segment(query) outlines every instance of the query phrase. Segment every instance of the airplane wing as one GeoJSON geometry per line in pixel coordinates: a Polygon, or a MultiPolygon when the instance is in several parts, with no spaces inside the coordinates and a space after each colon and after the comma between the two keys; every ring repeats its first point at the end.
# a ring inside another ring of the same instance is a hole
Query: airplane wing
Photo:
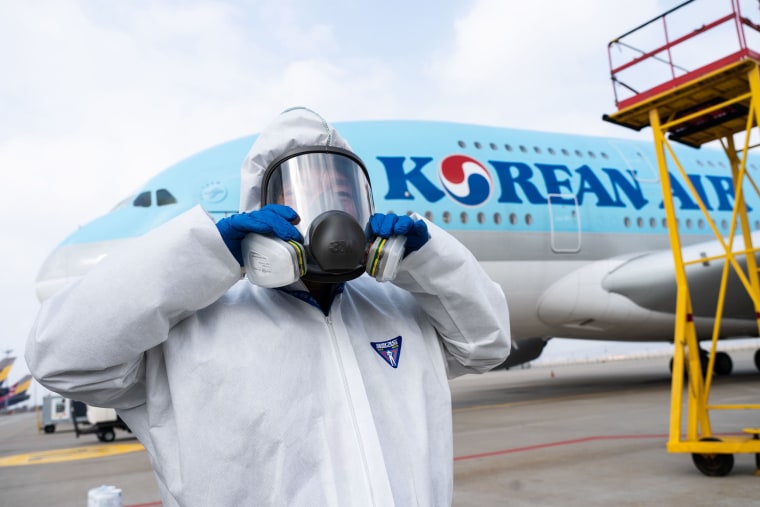
{"type": "MultiPolygon", "coordinates": [[[[550,325],[564,326],[570,335],[581,329],[591,337],[596,332],[608,335],[612,332],[622,340],[654,341],[672,340],[672,324],[675,311],[677,291],[673,254],[669,249],[655,251],[641,252],[590,263],[568,274],[549,287],[540,299],[538,313],[540,319],[550,325]],[[642,323],[649,323],[647,336],[639,336],[642,323]]],[[[689,265],[686,271],[692,299],[693,313],[701,339],[710,339],[725,262],[725,258],[715,259],[726,251],[717,239],[688,246],[682,249],[684,261],[706,259],[689,265]]],[[[720,338],[757,334],[754,305],[733,267],[729,267],[725,301],[731,302],[724,307],[720,338]]],[[[734,253],[743,248],[742,236],[737,236],[732,244],[734,253]]],[[[746,274],[746,257],[736,253],[737,262],[746,274]]],[[[760,240],[759,234],[753,236],[753,242],[760,240]]]]}
{"type": "MultiPolygon", "coordinates": [[[[672,252],[669,250],[644,254],[629,260],[603,279],[603,285],[606,290],[622,295],[644,308],[675,313],[677,287],[674,275],[675,271],[672,252]]],[[[692,299],[693,314],[697,317],[710,317],[716,314],[719,290],[726,262],[725,259],[711,259],[725,253],[725,248],[717,240],[689,246],[683,249],[683,259],[705,259],[701,262],[687,266],[686,271],[692,299]]],[[[726,305],[723,310],[723,318],[755,320],[755,310],[752,301],[732,266],[729,265],[726,295],[730,305],[726,305]]],[[[746,256],[737,254],[736,260],[745,274],[747,268],[746,256]]],[[[741,236],[737,236],[733,243],[735,253],[744,244],[741,236]]],[[[753,245],[760,239],[760,235],[753,235],[753,245]]]]}

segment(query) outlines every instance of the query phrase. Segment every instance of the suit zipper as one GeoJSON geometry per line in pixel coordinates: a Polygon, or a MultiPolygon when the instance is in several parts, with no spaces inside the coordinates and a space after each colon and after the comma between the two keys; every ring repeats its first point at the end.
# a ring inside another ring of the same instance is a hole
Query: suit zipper
{"type": "Polygon", "coordinates": [[[362,441],[360,428],[357,419],[353,401],[341,354],[333,324],[332,318],[329,314],[325,319],[329,332],[333,349],[340,374],[345,396],[348,403],[351,416],[354,433],[360,452],[362,463],[362,468],[365,476],[365,480],[368,487],[372,505],[375,505],[373,488],[370,476],[368,462],[364,446],[362,441]]]}

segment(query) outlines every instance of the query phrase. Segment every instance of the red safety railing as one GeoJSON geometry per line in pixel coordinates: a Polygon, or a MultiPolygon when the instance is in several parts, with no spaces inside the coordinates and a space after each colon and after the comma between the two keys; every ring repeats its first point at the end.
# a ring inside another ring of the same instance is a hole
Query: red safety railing
{"type": "Polygon", "coordinates": [[[749,48],[747,34],[760,38],[760,26],[741,13],[740,0],[705,0],[701,4],[696,0],[689,0],[618,37],[608,44],[608,59],[616,106],[621,110],[733,63],[748,58],[760,59],[760,55],[749,48]],[[707,12],[716,17],[712,21],[694,26],[699,21],[694,18],[707,12]],[[614,60],[621,54],[625,62],[616,64],[614,60]]]}

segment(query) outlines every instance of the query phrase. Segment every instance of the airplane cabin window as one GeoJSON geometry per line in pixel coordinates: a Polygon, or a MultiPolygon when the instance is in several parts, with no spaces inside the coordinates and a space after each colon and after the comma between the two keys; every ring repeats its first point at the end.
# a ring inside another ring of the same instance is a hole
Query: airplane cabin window
{"type": "Polygon", "coordinates": [[[522,153],[526,153],[528,151],[526,147],[524,145],[520,145],[519,148],[519,149],[522,153]]]}
{"type": "Polygon", "coordinates": [[[728,228],[727,220],[723,219],[721,221],[721,228],[725,230],[726,229],[728,228]]]}
{"type": "Polygon", "coordinates": [[[657,223],[655,218],[650,218],[649,223],[651,228],[656,228],[657,223]]]}
{"type": "Polygon", "coordinates": [[[547,150],[549,154],[554,155],[556,154],[555,150],[552,148],[548,148],[548,150],[547,150]]]}
{"type": "Polygon", "coordinates": [[[474,145],[476,149],[481,149],[482,147],[481,143],[479,142],[475,142],[474,145]]]}
{"type": "Polygon", "coordinates": [[[512,225],[516,225],[517,223],[517,215],[514,213],[510,213],[509,218],[509,223],[512,225]]]}
{"type": "Polygon", "coordinates": [[[514,149],[509,144],[505,144],[504,146],[507,151],[510,152],[514,149]]]}
{"type": "Polygon", "coordinates": [[[578,156],[580,158],[584,157],[583,156],[582,152],[581,151],[576,149],[574,152],[576,156],[578,156]]]}
{"type": "Polygon", "coordinates": [[[566,156],[569,156],[569,152],[568,150],[563,148],[562,150],[561,148],[561,153],[566,156]]]}
{"type": "Polygon", "coordinates": [[[609,157],[606,152],[601,152],[601,157],[606,160],[609,158],[609,157]]]}
{"type": "Polygon", "coordinates": [[[662,226],[663,228],[667,228],[667,220],[668,219],[664,218],[662,220],[662,226]]]}
{"type": "Polygon", "coordinates": [[[624,220],[624,225],[626,228],[630,228],[631,224],[631,220],[629,217],[625,217],[624,220]]]}
{"type": "Polygon", "coordinates": [[[485,216],[483,212],[478,212],[477,217],[477,221],[479,224],[483,224],[485,221],[485,216]]]}
{"type": "Polygon", "coordinates": [[[136,207],[150,207],[152,203],[151,192],[146,191],[139,194],[134,200],[132,204],[136,207]]]}
{"type": "Polygon", "coordinates": [[[588,154],[589,157],[593,159],[597,158],[596,157],[595,153],[591,151],[589,151],[588,154]]]}
{"type": "Polygon", "coordinates": [[[705,225],[705,224],[704,220],[700,218],[697,222],[697,227],[700,229],[704,229],[705,225]]]}
{"type": "Polygon", "coordinates": [[[490,148],[493,150],[497,150],[498,148],[498,146],[494,143],[490,143],[490,148]]]}
{"type": "Polygon", "coordinates": [[[444,211],[442,216],[443,222],[447,224],[450,223],[450,214],[448,211],[444,211]]]}
{"type": "Polygon", "coordinates": [[[164,189],[160,189],[156,191],[156,201],[158,206],[170,205],[171,204],[176,204],[177,200],[168,190],[164,189]]]}
{"type": "Polygon", "coordinates": [[[468,216],[466,212],[461,212],[460,215],[460,221],[462,224],[466,224],[468,220],[468,216]]]}
{"type": "Polygon", "coordinates": [[[426,211],[424,215],[427,220],[431,222],[433,222],[433,216],[432,212],[428,211],[426,211]]]}
{"type": "Polygon", "coordinates": [[[525,219],[526,225],[532,225],[533,219],[531,214],[526,214],[525,219]]]}
{"type": "Polygon", "coordinates": [[[700,167],[704,166],[703,162],[701,160],[697,160],[697,165],[701,166],[700,167]]]}
{"type": "Polygon", "coordinates": [[[534,145],[534,150],[536,154],[541,154],[541,149],[539,147],[535,146],[534,145]]]}
{"type": "Polygon", "coordinates": [[[637,220],[637,226],[640,228],[642,228],[644,224],[643,219],[642,217],[638,217],[637,220]]]}
{"type": "Polygon", "coordinates": [[[493,219],[495,224],[497,225],[501,224],[502,219],[501,218],[501,214],[499,213],[494,213],[493,219]]]}

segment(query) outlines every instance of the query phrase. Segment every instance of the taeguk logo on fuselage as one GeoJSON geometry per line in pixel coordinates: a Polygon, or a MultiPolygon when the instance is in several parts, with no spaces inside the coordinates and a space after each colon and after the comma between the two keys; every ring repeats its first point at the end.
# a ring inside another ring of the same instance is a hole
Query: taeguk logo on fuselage
{"type": "Polygon", "coordinates": [[[441,162],[439,172],[440,181],[446,193],[454,200],[462,205],[471,207],[478,206],[488,201],[491,195],[493,186],[493,180],[489,172],[479,161],[464,155],[449,155],[441,162]]]}

